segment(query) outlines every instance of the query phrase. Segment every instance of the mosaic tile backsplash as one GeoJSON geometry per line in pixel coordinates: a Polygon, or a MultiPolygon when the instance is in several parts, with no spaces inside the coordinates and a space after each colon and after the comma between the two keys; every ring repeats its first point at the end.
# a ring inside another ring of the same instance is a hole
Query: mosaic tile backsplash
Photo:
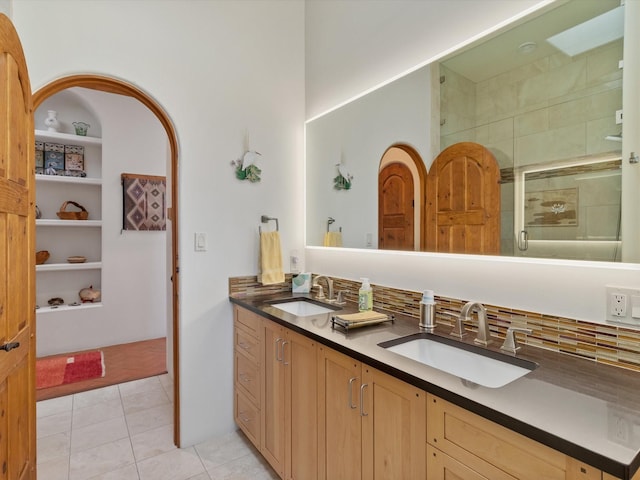
{"type": "MultiPolygon", "coordinates": [[[[492,335],[503,339],[509,326],[528,328],[534,332],[528,335],[517,334],[520,343],[575,356],[602,363],[633,370],[640,371],[640,331],[630,329],[622,326],[597,324],[556,316],[518,310],[505,307],[485,304],[492,335]]],[[[374,308],[418,318],[421,292],[403,290],[372,284],[374,301],[374,308]]],[[[257,276],[233,277],[229,279],[229,294],[234,296],[257,295],[291,292],[291,275],[287,273],[285,282],[281,284],[264,286],[257,282],[257,276]]],[[[466,300],[436,296],[436,323],[453,327],[453,316],[458,316],[466,300]]],[[[346,301],[356,303],[360,282],[339,278],[333,278],[335,293],[343,289],[346,301]]],[[[475,324],[466,322],[464,327],[469,331],[477,330],[475,324]]]]}

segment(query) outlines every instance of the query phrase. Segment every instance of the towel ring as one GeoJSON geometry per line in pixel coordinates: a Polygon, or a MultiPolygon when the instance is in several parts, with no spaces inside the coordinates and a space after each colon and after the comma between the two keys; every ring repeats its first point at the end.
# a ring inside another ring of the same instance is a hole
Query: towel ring
{"type": "MultiPolygon", "coordinates": [[[[330,232],[330,225],[334,223],[335,221],[335,219],[331,217],[329,217],[327,223],[327,232],[330,232]]],[[[342,227],[339,227],[339,232],[342,232],[342,227]]]]}
{"type": "MultiPolygon", "coordinates": [[[[276,226],[276,230],[274,231],[279,231],[279,226],[278,219],[275,217],[270,217],[266,215],[262,215],[261,218],[261,222],[263,223],[267,223],[270,221],[275,221],[276,226]]],[[[259,228],[259,232],[262,233],[262,230],[260,225],[259,228]]]]}

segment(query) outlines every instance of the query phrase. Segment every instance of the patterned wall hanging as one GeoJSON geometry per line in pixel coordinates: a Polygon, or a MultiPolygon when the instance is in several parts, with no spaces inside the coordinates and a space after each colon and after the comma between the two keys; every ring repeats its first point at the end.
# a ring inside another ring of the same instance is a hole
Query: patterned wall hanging
{"type": "Polygon", "coordinates": [[[123,188],[123,230],[152,231],[166,231],[166,177],[123,173],[121,176],[123,188]]]}

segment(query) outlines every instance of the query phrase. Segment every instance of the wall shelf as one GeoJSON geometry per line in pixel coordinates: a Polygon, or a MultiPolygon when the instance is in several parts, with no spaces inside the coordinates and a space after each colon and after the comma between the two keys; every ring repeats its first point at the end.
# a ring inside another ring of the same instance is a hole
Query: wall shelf
{"type": "Polygon", "coordinates": [[[45,219],[36,219],[36,226],[63,227],[102,227],[102,220],[67,220],[45,219]]]}
{"type": "Polygon", "coordinates": [[[67,183],[71,184],[86,185],[102,185],[102,178],[76,177],[60,175],[49,175],[37,174],[35,175],[37,183],[38,182],[67,183]]]}
{"type": "Polygon", "coordinates": [[[58,312],[66,312],[74,310],[82,310],[94,308],[98,308],[102,307],[102,303],[99,302],[95,303],[82,303],[78,305],[74,306],[66,305],[60,305],[56,307],[47,306],[39,306],[41,307],[35,310],[37,315],[53,313],[58,312]]]}
{"type": "Polygon", "coordinates": [[[71,134],[41,130],[36,130],[35,135],[38,141],[40,141],[52,143],[65,142],[72,145],[81,145],[85,146],[90,145],[102,145],[102,139],[97,137],[82,136],[71,134]]]}
{"type": "Polygon", "coordinates": [[[98,270],[102,268],[102,262],[87,262],[83,263],[57,263],[36,265],[36,272],[59,271],[82,270],[98,270]]]}

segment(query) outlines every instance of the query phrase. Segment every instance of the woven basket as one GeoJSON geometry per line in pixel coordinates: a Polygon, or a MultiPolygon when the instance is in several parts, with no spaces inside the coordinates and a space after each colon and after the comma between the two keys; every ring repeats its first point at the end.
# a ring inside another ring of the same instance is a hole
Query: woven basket
{"type": "Polygon", "coordinates": [[[45,263],[49,258],[50,257],[50,253],[48,251],[44,250],[45,251],[40,251],[36,252],[36,265],[40,265],[45,263]]]}
{"type": "Polygon", "coordinates": [[[88,211],[81,205],[73,201],[66,201],[61,205],[59,213],[57,212],[58,217],[63,220],[86,220],[88,217],[88,211]],[[81,211],[66,212],[66,209],[69,204],[70,204],[80,209],[81,211]]]}

